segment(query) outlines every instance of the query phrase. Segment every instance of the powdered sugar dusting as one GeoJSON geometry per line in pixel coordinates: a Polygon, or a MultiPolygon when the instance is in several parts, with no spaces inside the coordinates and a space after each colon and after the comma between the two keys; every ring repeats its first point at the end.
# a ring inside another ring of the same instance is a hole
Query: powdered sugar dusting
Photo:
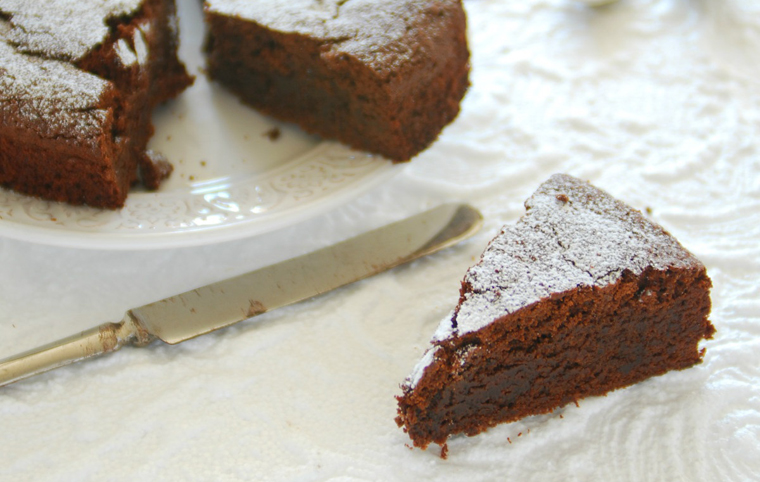
{"type": "Polygon", "coordinates": [[[127,66],[134,65],[137,61],[137,56],[136,54],[129,45],[126,40],[127,39],[120,39],[114,44],[114,48],[119,59],[123,66],[127,66]]]}
{"type": "MultiPolygon", "coordinates": [[[[19,127],[33,129],[42,138],[88,138],[101,131],[109,113],[101,107],[103,95],[111,86],[110,82],[92,74],[79,70],[71,63],[81,58],[104,41],[109,34],[108,19],[137,12],[143,0],[51,0],[30,2],[25,0],[0,0],[0,11],[9,19],[0,21],[0,105],[2,116],[19,127]]],[[[134,40],[136,52],[124,41],[117,42],[114,48],[125,66],[142,61],[147,50],[141,37],[134,40]]],[[[138,28],[136,36],[143,35],[138,28]]]]}
{"type": "Polygon", "coordinates": [[[277,0],[256,2],[252,2],[248,0],[208,0],[207,3],[209,11],[219,14],[238,17],[251,20],[279,31],[314,35],[320,37],[328,37],[326,22],[337,15],[340,2],[336,0],[291,0],[283,2],[277,0]]]}
{"type": "Polygon", "coordinates": [[[149,56],[149,50],[146,35],[150,30],[150,22],[145,22],[138,27],[135,31],[133,41],[137,60],[140,65],[144,65],[147,64],[149,56]]]}
{"type": "Polygon", "coordinates": [[[110,83],[96,76],[79,70],[68,63],[31,56],[17,52],[15,48],[2,41],[0,36],[0,117],[5,118],[7,114],[14,122],[28,123],[24,127],[36,129],[41,137],[68,137],[73,133],[78,133],[84,136],[99,129],[106,116],[105,112],[98,109],[102,94],[109,88],[110,83]],[[43,123],[36,122],[42,117],[47,121],[43,123]]]}
{"type": "Polygon", "coordinates": [[[426,350],[426,351],[422,358],[418,362],[410,374],[405,381],[404,385],[411,387],[415,387],[422,377],[426,368],[435,360],[435,355],[440,348],[439,346],[432,346],[426,350]]]}
{"type": "Polygon", "coordinates": [[[660,227],[648,221],[638,212],[588,184],[566,175],[554,175],[538,189],[526,203],[527,213],[516,225],[506,227],[489,245],[478,264],[468,271],[464,280],[471,288],[454,318],[444,320],[437,336],[441,337],[450,332],[464,334],[478,330],[495,319],[527,306],[555,293],[586,286],[602,287],[616,281],[626,269],[638,275],[648,266],[658,270],[700,264],[697,260],[660,227]]]}
{"type": "Polygon", "coordinates": [[[119,39],[114,45],[115,51],[122,65],[128,67],[135,64],[144,65],[148,62],[149,51],[145,33],[150,30],[150,22],[144,22],[134,30],[132,42],[133,48],[125,38],[119,39]]]}
{"type": "Polygon", "coordinates": [[[334,43],[333,47],[336,51],[351,54],[368,63],[383,61],[382,57],[403,58],[412,55],[413,47],[402,41],[413,28],[414,19],[421,13],[431,10],[439,11],[445,8],[459,8],[459,2],[455,0],[387,0],[380,2],[373,0],[292,0],[285,2],[276,0],[253,2],[246,0],[207,0],[209,11],[218,14],[235,16],[254,21],[271,29],[289,33],[297,33],[311,36],[334,43]]]}
{"type": "Polygon", "coordinates": [[[92,49],[103,42],[108,35],[109,29],[106,23],[108,19],[135,13],[140,7],[143,0],[33,0],[0,0],[0,12],[10,16],[11,27],[7,39],[21,50],[51,58],[75,61],[80,59],[92,49]]]}

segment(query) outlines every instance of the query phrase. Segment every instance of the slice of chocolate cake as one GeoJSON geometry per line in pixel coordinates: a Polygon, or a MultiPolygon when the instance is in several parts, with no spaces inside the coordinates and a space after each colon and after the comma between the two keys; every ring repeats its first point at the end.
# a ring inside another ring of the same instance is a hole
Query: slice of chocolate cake
{"type": "Polygon", "coordinates": [[[177,57],[177,29],[174,0],[48,0],[44,1],[0,0],[0,184],[24,193],[52,200],[110,208],[122,206],[132,183],[139,177],[148,188],[155,188],[170,171],[165,162],[145,150],[152,133],[151,112],[157,104],[175,96],[192,82],[177,57]]]}
{"type": "Polygon", "coordinates": [[[274,117],[298,124],[307,131],[329,139],[335,139],[356,148],[380,154],[395,161],[406,161],[424,149],[436,139],[442,128],[454,119],[459,111],[459,104],[468,86],[469,56],[466,39],[466,18],[460,0],[299,0],[287,1],[206,0],[208,73],[250,105],[274,117]]]}
{"type": "Polygon", "coordinates": [[[527,213],[516,225],[505,227],[484,252],[480,261],[465,274],[458,306],[443,320],[433,338],[432,345],[402,387],[397,420],[418,447],[425,447],[433,442],[443,445],[451,434],[473,435],[497,424],[547,412],[586,396],[599,395],[675,369],[683,369],[700,362],[705,350],[698,347],[699,340],[711,338],[714,328],[708,320],[711,284],[704,266],[669,234],[631,208],[586,183],[566,175],[556,175],[542,185],[526,203],[527,213]]]}

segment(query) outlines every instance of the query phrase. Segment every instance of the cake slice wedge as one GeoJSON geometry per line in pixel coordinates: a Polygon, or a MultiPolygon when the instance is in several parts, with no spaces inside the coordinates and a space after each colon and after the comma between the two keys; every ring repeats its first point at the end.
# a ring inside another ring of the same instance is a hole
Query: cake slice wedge
{"type": "Polygon", "coordinates": [[[403,427],[416,446],[424,448],[433,442],[444,446],[449,436],[456,434],[475,435],[495,425],[550,411],[585,397],[600,395],[672,370],[688,368],[700,362],[704,353],[698,342],[711,338],[715,330],[709,320],[711,283],[704,265],[662,228],[648,220],[637,211],[587,183],[559,173],[544,183],[525,203],[527,213],[514,225],[504,227],[463,279],[458,306],[440,324],[425,355],[402,386],[403,394],[398,397],[398,425],[403,427]]]}

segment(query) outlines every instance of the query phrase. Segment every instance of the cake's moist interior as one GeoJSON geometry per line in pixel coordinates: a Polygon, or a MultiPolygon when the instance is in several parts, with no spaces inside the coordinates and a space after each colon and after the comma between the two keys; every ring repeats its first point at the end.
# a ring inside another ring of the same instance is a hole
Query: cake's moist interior
{"type": "Polygon", "coordinates": [[[516,420],[528,415],[545,413],[586,396],[599,395],[675,369],[683,369],[700,362],[704,351],[696,347],[700,339],[712,337],[714,329],[707,319],[710,309],[709,291],[711,283],[703,267],[665,271],[647,269],[639,278],[627,270],[617,282],[605,287],[584,287],[529,306],[494,322],[484,329],[442,342],[433,362],[413,390],[407,387],[399,402],[398,425],[404,425],[416,446],[425,447],[432,442],[443,445],[451,434],[473,435],[497,424],[516,420]]]}
{"type": "Polygon", "coordinates": [[[106,41],[76,64],[81,68],[111,81],[116,85],[120,95],[116,108],[120,110],[113,131],[113,139],[128,138],[128,147],[138,164],[138,171],[130,166],[120,166],[124,170],[137,174],[128,179],[126,189],[139,178],[148,189],[156,189],[162,180],[170,174],[171,166],[164,162],[157,164],[145,148],[154,131],[151,118],[155,106],[174,97],[192,83],[192,78],[188,76],[176,56],[177,42],[173,34],[175,27],[169,23],[175,21],[176,9],[174,2],[162,0],[148,0],[135,15],[114,17],[107,20],[110,33],[106,41]],[[137,60],[132,65],[124,66],[124,59],[119,57],[117,45],[121,41],[136,55],[137,60]],[[147,46],[148,58],[144,60],[139,58],[140,46],[136,44],[141,41],[147,46]],[[163,26],[153,25],[154,22],[163,22],[163,26]]]}

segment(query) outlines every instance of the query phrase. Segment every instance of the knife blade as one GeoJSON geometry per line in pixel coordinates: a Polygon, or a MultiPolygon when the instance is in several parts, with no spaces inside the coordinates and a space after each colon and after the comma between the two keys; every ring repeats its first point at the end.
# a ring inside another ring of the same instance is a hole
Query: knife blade
{"type": "Polygon", "coordinates": [[[371,276],[453,245],[477,232],[482,224],[482,216],[474,207],[461,204],[446,204],[357,236],[346,241],[245,274],[195,289],[140,307],[128,310],[120,322],[103,324],[69,337],[0,361],[0,386],[95,356],[115,351],[126,345],[145,346],[157,339],[169,344],[175,344],[231,325],[271,310],[310,298],[345,285],[371,276]]]}

